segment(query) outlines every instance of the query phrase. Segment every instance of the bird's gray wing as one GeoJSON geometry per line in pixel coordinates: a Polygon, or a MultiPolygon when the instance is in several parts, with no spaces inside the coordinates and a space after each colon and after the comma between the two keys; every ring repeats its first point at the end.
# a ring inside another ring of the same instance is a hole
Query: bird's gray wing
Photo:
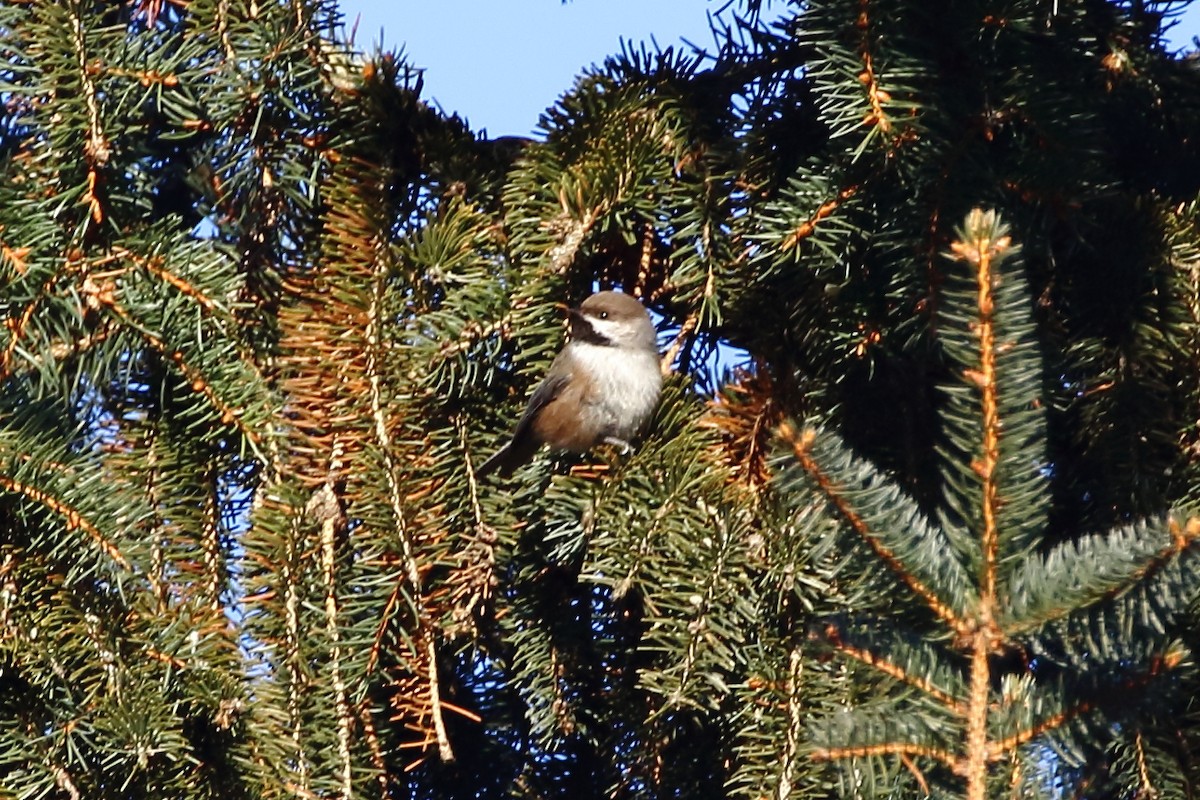
{"type": "Polygon", "coordinates": [[[570,374],[566,372],[558,374],[552,369],[550,374],[540,383],[529,400],[525,410],[508,442],[477,469],[477,478],[482,479],[498,467],[504,476],[510,475],[515,468],[528,461],[541,444],[532,435],[530,428],[538,413],[558,396],[569,383],[570,374]]]}
{"type": "Polygon", "coordinates": [[[528,434],[529,428],[539,412],[553,401],[564,389],[570,381],[570,372],[561,371],[557,372],[552,369],[549,374],[537,387],[528,401],[526,408],[515,429],[512,437],[513,441],[522,441],[528,434]]]}

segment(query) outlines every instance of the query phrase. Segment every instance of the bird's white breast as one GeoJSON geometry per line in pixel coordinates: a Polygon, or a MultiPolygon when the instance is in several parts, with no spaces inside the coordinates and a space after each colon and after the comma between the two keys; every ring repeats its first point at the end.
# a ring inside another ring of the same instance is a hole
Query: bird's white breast
{"type": "Polygon", "coordinates": [[[661,389],[661,376],[657,354],[654,350],[594,344],[589,342],[576,342],[571,345],[577,369],[589,376],[591,385],[587,402],[593,412],[605,418],[602,423],[606,434],[623,439],[631,438],[639,431],[655,408],[661,389]]]}

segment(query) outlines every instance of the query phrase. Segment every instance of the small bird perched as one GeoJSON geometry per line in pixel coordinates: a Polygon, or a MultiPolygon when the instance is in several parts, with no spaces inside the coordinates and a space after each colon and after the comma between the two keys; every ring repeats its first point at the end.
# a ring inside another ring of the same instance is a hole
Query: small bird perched
{"type": "Polygon", "coordinates": [[[477,477],[482,478],[498,467],[504,477],[529,460],[543,443],[556,449],[582,453],[601,443],[615,444],[625,451],[631,450],[629,442],[642,428],[658,403],[662,382],[656,345],[656,333],[647,311],[635,298],[620,292],[602,291],[587,298],[578,309],[569,309],[570,340],[552,363],[547,374],[532,395],[510,441],[477,469],[477,477]]]}

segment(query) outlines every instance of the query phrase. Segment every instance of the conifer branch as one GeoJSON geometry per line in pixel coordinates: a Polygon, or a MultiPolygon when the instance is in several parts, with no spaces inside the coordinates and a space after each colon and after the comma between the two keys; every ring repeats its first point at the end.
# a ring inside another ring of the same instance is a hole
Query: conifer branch
{"type": "Polygon", "coordinates": [[[970,639],[970,664],[965,743],[966,753],[962,769],[967,782],[966,800],[986,800],[988,742],[987,733],[991,678],[989,658],[993,648],[994,634],[985,626],[981,626],[970,639]]]}
{"type": "Polygon", "coordinates": [[[11,247],[6,243],[0,242],[0,263],[11,268],[19,276],[24,276],[28,270],[28,264],[26,260],[32,251],[32,247],[11,247]]]}
{"type": "Polygon", "coordinates": [[[131,569],[131,565],[115,544],[110,541],[97,526],[87,519],[84,515],[67,503],[35,487],[21,482],[7,475],[0,474],[0,488],[25,496],[34,502],[44,506],[52,512],[64,518],[68,530],[80,529],[89,535],[105,554],[125,570],[131,569]]]}
{"type": "Polygon", "coordinates": [[[283,664],[287,671],[286,688],[287,697],[286,707],[291,729],[293,767],[300,780],[297,790],[308,795],[309,779],[309,757],[304,741],[301,692],[304,678],[303,667],[300,662],[301,650],[300,609],[300,569],[302,526],[302,515],[293,511],[285,541],[283,560],[279,567],[279,576],[284,588],[284,653],[283,664]]]}
{"type": "Polygon", "coordinates": [[[853,758],[867,758],[887,755],[927,757],[939,761],[957,773],[961,771],[962,766],[955,754],[945,749],[916,743],[900,742],[887,742],[871,745],[822,748],[817,748],[811,753],[814,761],[832,761],[853,758]]]}
{"type": "Polygon", "coordinates": [[[123,248],[116,248],[113,252],[114,256],[128,259],[151,275],[166,283],[197,302],[205,311],[211,314],[218,311],[218,304],[190,282],[165,268],[160,257],[142,257],[133,252],[123,248]]]}
{"type": "MultiPolygon", "coordinates": [[[[25,330],[33,316],[41,300],[41,295],[26,305],[16,320],[6,320],[6,325],[11,333],[8,345],[0,355],[0,381],[6,381],[13,373],[13,358],[25,334],[25,330]]],[[[43,293],[50,289],[55,276],[43,288],[43,293]]]]}
{"type": "Polygon", "coordinates": [[[733,544],[727,522],[719,518],[712,508],[708,509],[710,523],[718,532],[715,543],[718,553],[715,564],[707,572],[703,593],[692,599],[694,612],[687,626],[688,634],[687,643],[681,665],[681,675],[669,701],[661,710],[665,711],[682,703],[694,673],[700,649],[712,635],[708,618],[712,611],[717,592],[723,583],[719,580],[724,574],[728,555],[733,544]]]}
{"type": "Polygon", "coordinates": [[[784,749],[779,766],[779,779],[776,789],[776,800],[787,800],[791,797],[793,786],[793,775],[796,770],[800,747],[804,733],[805,706],[800,689],[800,685],[804,664],[802,649],[798,644],[789,651],[787,690],[787,726],[784,744],[784,749]]]}
{"type": "MultiPolygon", "coordinates": [[[[346,800],[350,800],[353,792],[351,749],[350,744],[353,732],[353,719],[342,672],[342,650],[340,642],[337,566],[338,541],[344,534],[347,522],[341,499],[337,495],[332,482],[328,482],[314,493],[306,507],[306,517],[317,523],[320,546],[320,560],[324,585],[324,604],[326,635],[330,649],[329,663],[335,708],[338,720],[337,739],[338,758],[340,762],[341,796],[346,800]]],[[[332,476],[342,474],[344,464],[331,462],[329,471],[332,476]]],[[[335,451],[334,459],[340,459],[340,455],[335,451]]]]}
{"type": "MultiPolygon", "coordinates": [[[[1008,753],[1046,733],[1050,732],[1100,707],[1102,703],[1091,700],[1084,700],[1003,739],[989,743],[987,759],[991,762],[1002,760],[1008,753]]],[[[1145,688],[1164,673],[1178,668],[1184,659],[1184,653],[1176,648],[1168,651],[1153,658],[1146,670],[1123,681],[1120,686],[1122,692],[1145,688]]]]}
{"type": "Polygon", "coordinates": [[[237,62],[236,52],[233,47],[230,32],[230,0],[218,0],[216,7],[216,18],[218,37],[221,42],[225,52],[226,64],[232,68],[236,66],[237,62]]]}
{"type": "Polygon", "coordinates": [[[546,253],[552,274],[565,275],[573,263],[576,255],[587,235],[600,215],[597,210],[589,209],[577,220],[569,212],[569,207],[563,198],[564,211],[560,216],[544,224],[554,234],[557,241],[546,253]]]}
{"type": "Polygon", "coordinates": [[[977,286],[977,335],[979,342],[979,371],[968,375],[981,391],[982,437],[982,461],[972,466],[982,479],[982,494],[981,501],[983,524],[981,547],[982,557],[980,582],[981,618],[985,625],[994,624],[996,596],[999,537],[997,525],[998,489],[995,479],[1000,458],[999,449],[1000,426],[996,374],[996,349],[994,325],[993,260],[1009,248],[1012,240],[998,228],[995,213],[975,209],[969,214],[963,230],[968,241],[956,241],[950,246],[955,256],[975,267],[977,286]]]}
{"type": "Polygon", "coordinates": [[[1010,752],[1040,736],[1056,729],[1086,713],[1090,712],[1095,706],[1090,702],[1082,702],[1049,717],[1029,727],[1002,739],[987,743],[985,749],[987,762],[996,762],[1007,758],[1010,752]]]}
{"type": "Polygon", "coordinates": [[[495,554],[496,532],[485,520],[484,512],[480,499],[480,486],[470,452],[467,419],[461,415],[455,415],[453,422],[458,434],[460,450],[466,470],[467,490],[470,506],[472,535],[461,555],[458,568],[450,579],[453,586],[451,605],[455,610],[455,616],[473,627],[479,607],[490,603],[495,579],[495,554]]]}
{"type": "MultiPolygon", "coordinates": [[[[25,334],[25,330],[39,307],[58,281],[79,271],[87,262],[73,253],[65,260],[64,269],[54,272],[43,283],[38,293],[22,310],[16,321],[7,320],[6,324],[10,332],[10,341],[0,357],[0,382],[7,380],[13,373],[13,358],[25,334]]],[[[95,265],[112,260],[106,258],[91,264],[95,265]]]]}
{"type": "Polygon", "coordinates": [[[672,493],[656,509],[649,525],[644,526],[642,534],[628,559],[628,565],[624,575],[613,586],[613,597],[618,600],[626,596],[634,584],[645,563],[647,556],[651,553],[655,538],[659,532],[663,519],[668,517],[675,509],[675,505],[679,498],[677,494],[672,493]]]}
{"type": "Polygon", "coordinates": [[[4,553],[2,562],[0,562],[0,641],[7,641],[19,635],[19,631],[14,624],[12,616],[12,604],[20,591],[13,573],[19,563],[11,550],[4,553]]]}
{"type": "Polygon", "coordinates": [[[159,452],[159,434],[157,426],[151,426],[145,447],[146,459],[145,490],[147,499],[153,515],[148,535],[150,540],[150,567],[148,578],[157,611],[161,613],[167,607],[168,593],[168,585],[165,574],[165,556],[163,542],[162,519],[160,513],[162,503],[160,495],[159,452]]]}
{"type": "Polygon", "coordinates": [[[104,133],[97,88],[93,79],[93,71],[89,64],[84,22],[75,3],[69,3],[67,11],[71,28],[71,34],[80,74],[80,84],[82,88],[88,116],[88,132],[83,147],[87,171],[86,175],[87,187],[83,200],[88,204],[91,224],[100,224],[104,218],[103,208],[97,193],[99,182],[99,170],[107,164],[112,150],[104,133]]]}
{"type": "Polygon", "coordinates": [[[161,73],[155,70],[143,70],[127,69],[109,66],[104,69],[107,74],[136,80],[142,87],[159,86],[167,88],[174,88],[179,86],[179,80],[178,75],[171,73],[161,73]]]}
{"type": "Polygon", "coordinates": [[[421,567],[408,523],[398,478],[398,468],[394,455],[395,446],[388,428],[383,396],[381,368],[383,311],[381,307],[387,279],[386,260],[375,257],[371,299],[367,314],[365,370],[369,385],[369,401],[376,442],[382,457],[393,521],[397,527],[405,578],[412,592],[417,612],[417,639],[424,649],[423,658],[426,674],[429,707],[440,758],[445,764],[454,761],[455,756],[449,740],[443,713],[435,629],[421,598],[422,590],[421,567]]]}
{"type": "Polygon", "coordinates": [[[931,611],[950,628],[961,635],[970,635],[970,623],[960,618],[951,608],[917,577],[907,570],[894,553],[883,544],[852,506],[841,490],[816,462],[808,450],[816,434],[812,431],[798,432],[785,420],[777,429],[779,435],[789,446],[795,458],[812,479],[827,502],[831,504],[850,527],[898,577],[907,586],[924,601],[931,611]]]}
{"type": "MultiPolygon", "coordinates": [[[[72,355],[82,353],[104,343],[114,332],[113,326],[107,326],[90,334],[83,335],[70,342],[59,341],[51,345],[49,350],[51,358],[57,361],[65,359],[72,355]]],[[[0,375],[4,374],[0,369],[0,375]]]]}
{"type": "Polygon", "coordinates": [[[865,649],[856,647],[842,640],[836,631],[827,631],[826,640],[835,651],[851,659],[875,669],[887,676],[900,681],[924,693],[943,705],[950,711],[959,716],[966,716],[967,710],[961,701],[924,678],[911,674],[899,665],[880,657],[865,649]]]}
{"type": "Polygon", "coordinates": [[[380,800],[387,800],[388,796],[389,777],[381,743],[368,704],[364,700],[359,709],[359,718],[362,725],[371,760],[371,764],[375,771],[375,780],[378,786],[380,800]]]}
{"type": "Polygon", "coordinates": [[[1139,729],[1136,733],[1134,742],[1139,782],[1139,796],[1149,798],[1157,797],[1158,793],[1155,788],[1149,774],[1143,740],[1143,732],[1139,729]]]}
{"type": "Polygon", "coordinates": [[[714,444],[713,457],[728,467],[732,478],[756,494],[769,485],[772,473],[768,460],[773,432],[784,414],[775,398],[775,389],[769,372],[761,366],[755,371],[736,369],[731,380],[723,387],[723,392],[709,401],[707,412],[698,423],[702,427],[714,429],[721,434],[722,440],[714,444]]]}
{"type": "Polygon", "coordinates": [[[817,225],[830,216],[843,203],[852,198],[859,189],[858,185],[850,185],[843,189],[833,198],[824,203],[805,221],[799,225],[783,239],[779,246],[780,252],[786,252],[793,249],[815,232],[817,225]]]}
{"type": "Polygon", "coordinates": [[[201,548],[204,556],[205,594],[210,610],[215,613],[221,610],[221,592],[227,580],[224,567],[221,543],[221,509],[218,494],[216,471],[210,462],[204,474],[201,487],[203,492],[200,540],[201,548]]]}
{"type": "Polygon", "coordinates": [[[650,299],[643,296],[650,281],[657,241],[656,233],[653,223],[647,221],[643,226],[636,284],[632,293],[644,301],[650,299]]]}
{"type": "Polygon", "coordinates": [[[698,313],[692,312],[685,320],[680,329],[660,359],[660,371],[664,377],[670,375],[673,371],[675,361],[687,340],[696,329],[699,320],[698,313]]]}
{"type": "Polygon", "coordinates": [[[230,406],[218,395],[216,390],[199,369],[191,365],[180,350],[171,349],[159,336],[137,323],[115,299],[109,290],[101,288],[88,288],[85,284],[88,300],[108,309],[131,329],[137,332],[149,346],[175,364],[186,379],[190,382],[192,390],[204,396],[219,415],[221,422],[235,427],[247,441],[258,457],[265,463],[267,458],[261,452],[262,437],[242,420],[242,411],[230,406]]]}
{"type": "MultiPolygon", "coordinates": [[[[1192,548],[1200,538],[1200,517],[1191,517],[1181,526],[1174,517],[1167,521],[1170,542],[1136,569],[1130,571],[1121,582],[1109,587],[1100,595],[1092,599],[1093,604],[1116,598],[1151,579],[1174,560],[1192,548]]],[[[1019,619],[1003,628],[1004,635],[1011,637],[1026,633],[1075,612],[1077,607],[1067,604],[1061,604],[1034,617],[1019,619]]]]}
{"type": "Polygon", "coordinates": [[[489,324],[485,325],[473,321],[469,322],[463,327],[460,337],[454,341],[446,342],[439,346],[438,354],[442,359],[453,357],[469,350],[475,343],[494,335],[506,338],[511,335],[511,320],[507,317],[489,324]]]}
{"type": "Polygon", "coordinates": [[[82,796],[73,778],[66,768],[58,764],[53,764],[53,770],[56,786],[65,792],[70,800],[81,800],[82,796]]]}
{"type": "Polygon", "coordinates": [[[189,666],[187,662],[170,654],[162,652],[151,647],[147,647],[144,651],[145,655],[152,660],[168,665],[175,669],[180,670],[185,669],[189,666]]]}
{"type": "Polygon", "coordinates": [[[396,580],[380,615],[380,619],[376,625],[376,631],[368,655],[364,672],[364,677],[371,675],[378,665],[390,624],[403,595],[404,583],[396,580]]]}
{"type": "Polygon", "coordinates": [[[973,468],[982,480],[981,506],[983,525],[980,535],[981,560],[977,628],[969,637],[970,667],[967,716],[965,773],[968,800],[985,800],[988,753],[987,727],[991,681],[990,656],[1004,639],[997,625],[997,578],[999,539],[997,515],[999,501],[996,474],[1000,458],[999,447],[1000,425],[996,375],[996,347],[993,315],[995,310],[993,260],[1009,248],[1011,240],[1000,227],[995,213],[975,209],[969,213],[959,240],[950,245],[954,255],[974,267],[977,287],[975,331],[978,339],[979,365],[978,374],[969,375],[981,391],[982,458],[973,468]]]}
{"type": "Polygon", "coordinates": [[[857,78],[864,87],[871,110],[862,123],[867,126],[877,126],[880,131],[885,134],[889,133],[892,126],[891,121],[883,107],[884,103],[891,100],[890,94],[880,88],[871,50],[871,41],[870,36],[871,22],[869,10],[870,0],[859,0],[859,13],[855,24],[861,34],[859,53],[864,68],[857,78]]]}

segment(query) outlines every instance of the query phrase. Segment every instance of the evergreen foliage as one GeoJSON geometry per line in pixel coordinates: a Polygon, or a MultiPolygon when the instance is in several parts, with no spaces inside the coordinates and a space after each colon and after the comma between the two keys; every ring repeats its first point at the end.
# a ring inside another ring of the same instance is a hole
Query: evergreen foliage
{"type": "Polygon", "coordinates": [[[18,797],[606,797],[991,796],[1192,797],[1196,783],[1196,540],[1200,532],[1200,70],[1163,44],[1164,27],[1185,2],[822,0],[732,6],[709,53],[629,49],[586,71],[543,117],[537,141],[491,140],[423,102],[421,74],[395,55],[360,56],[342,38],[330,0],[63,1],[0,4],[0,714],[0,794],[18,797]],[[650,429],[633,454],[541,455],[508,480],[476,478],[562,342],[560,303],[577,303],[598,287],[619,286],[648,304],[660,326],[666,389],[650,429]]]}

